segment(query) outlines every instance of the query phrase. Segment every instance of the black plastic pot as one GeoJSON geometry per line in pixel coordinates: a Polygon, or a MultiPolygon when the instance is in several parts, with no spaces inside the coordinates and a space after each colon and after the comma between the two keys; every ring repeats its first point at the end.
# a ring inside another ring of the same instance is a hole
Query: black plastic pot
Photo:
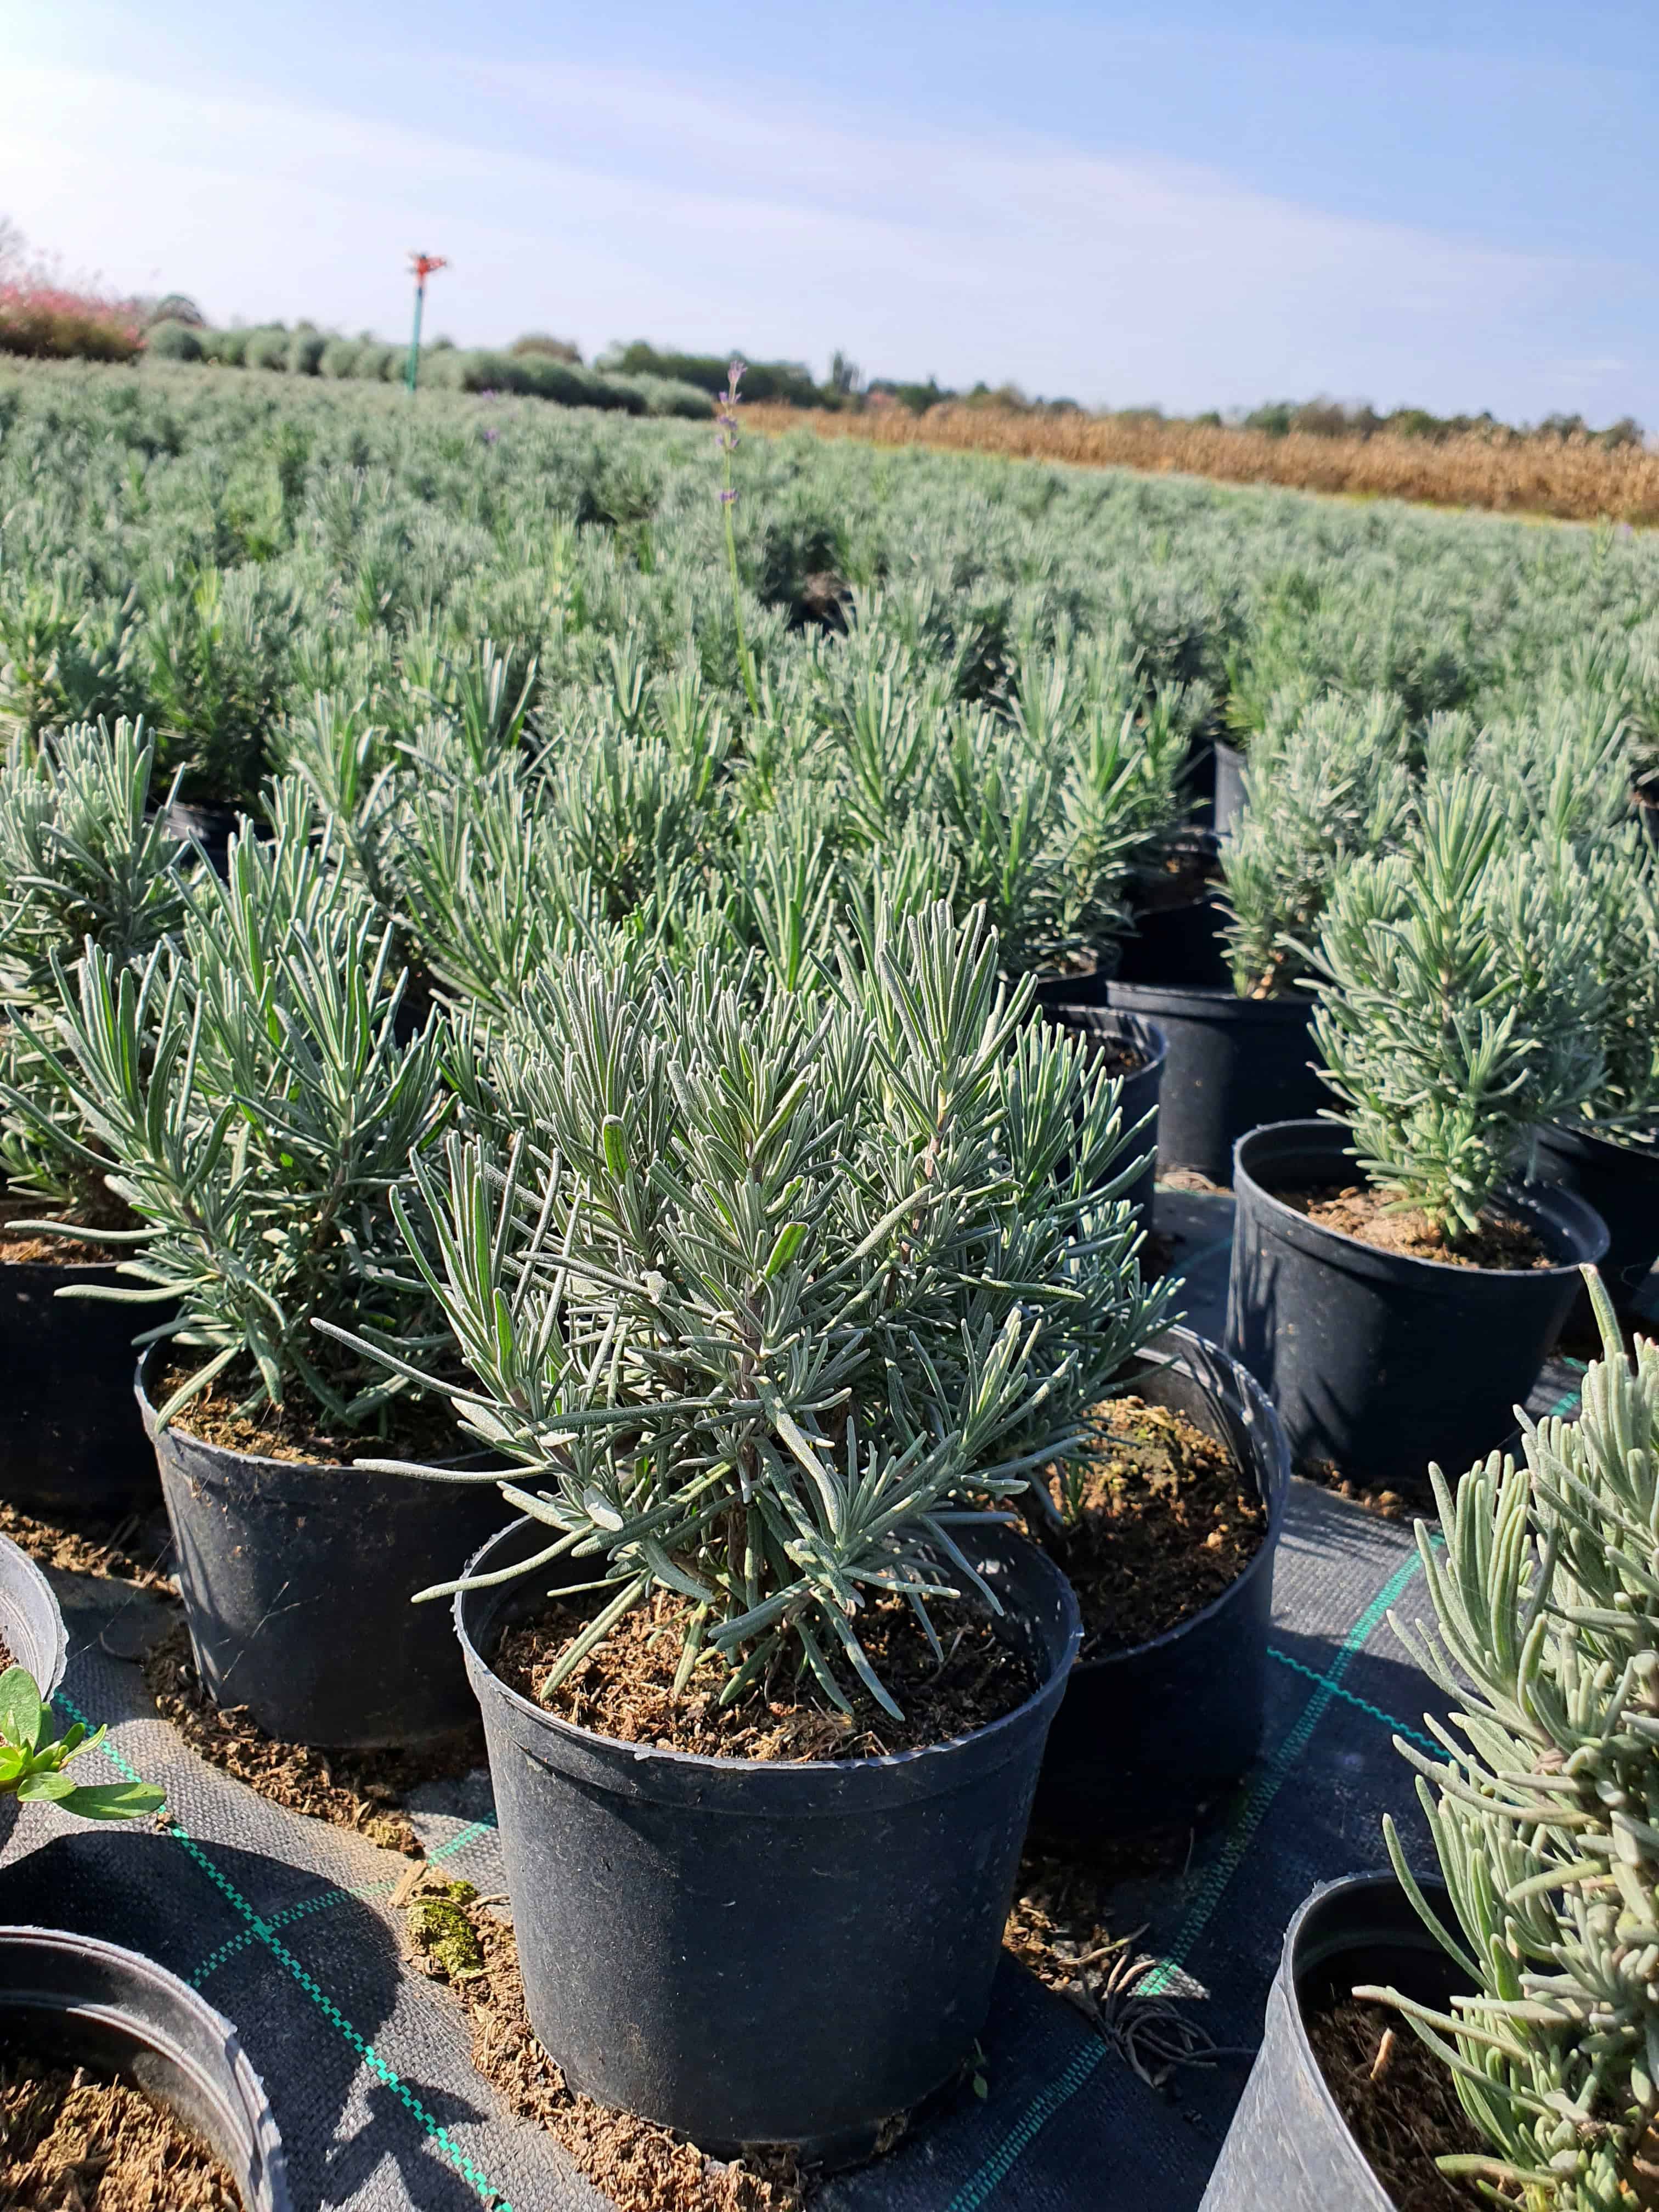
{"type": "Polygon", "coordinates": [[[1226,918],[1215,897],[1206,895],[1173,904],[1150,908],[1137,915],[1135,933],[1124,940],[1107,992],[1107,1003],[1116,1003],[1115,990],[1120,984],[1188,988],[1231,988],[1223,933],[1226,918]]]}
{"type": "Polygon", "coordinates": [[[1291,1460],[1274,1410],[1252,1376],[1218,1349],[1179,1327],[1158,1340],[1133,1381],[1135,1394],[1152,1403],[1174,1407],[1229,1449],[1255,1488],[1268,1516],[1264,1544],[1234,1583],[1202,1613],[1147,1644],[1074,1665],[1046,1748],[1034,1817],[1046,1826],[1085,1831],[1134,1829],[1182,1818],[1207,1805],[1248,1766],[1259,1747],[1265,1714],[1273,1565],[1289,1492],[1291,1460]]]}
{"type": "MultiPolygon", "coordinates": [[[[1044,1741],[1080,1636],[1077,1602],[1060,1571],[1025,1539],[989,1521],[951,1531],[1004,1601],[1009,1628],[1037,1664],[1042,1686],[1012,1714],[956,1741],[879,1759],[813,1764],[714,1759],[613,1741],[571,1726],[511,1691],[487,1665],[504,1625],[540,1603],[546,1580],[460,1595],[455,1620],[483,1717],[527,2008],[537,2035],[574,2085],[600,2100],[682,2130],[708,2152],[730,2153],[745,2142],[788,2142],[834,2164],[869,2154],[886,2118],[914,2108],[957,2077],[983,2025],[1044,1741]]],[[[483,1547],[471,1571],[492,1571],[543,1547],[546,1530],[526,1520],[483,1547]]]]}
{"type": "Polygon", "coordinates": [[[1194,1170],[1219,1184],[1231,1176],[1234,1146],[1244,1133],[1265,1122],[1312,1115],[1331,1096],[1313,1065],[1312,999],[1254,1000],[1238,998],[1231,985],[1206,987],[1140,985],[1114,980],[1108,998],[1112,1008],[1155,1021],[1169,1038],[1169,1054],[1160,1103],[1158,1161],[1162,1168],[1194,1170]]]}
{"type": "Polygon", "coordinates": [[[229,838],[238,829],[240,817],[238,809],[214,804],[193,803],[175,799],[164,811],[165,826],[173,836],[195,844],[215,874],[223,878],[228,872],[229,838]]]}
{"type": "Polygon", "coordinates": [[[152,1436],[176,1551],[178,1576],[197,1667],[205,1688],[222,1705],[246,1707],[258,1725],[279,1740],[336,1749],[411,1746],[441,1738],[468,1725],[473,1714],[466,1679],[441,1605],[411,1606],[416,1590],[453,1578],[458,1565],[501,1519],[502,1502],[493,1485],[436,1484],[344,1466],[267,1459],[223,1449],[172,1426],[158,1436],[145,1382],[155,1353],[141,1364],[137,1390],[146,1431],[152,1436]]]}
{"type": "Polygon", "coordinates": [[[1503,1442],[1553,1346],[1580,1286],[1579,1264],[1601,1260],[1608,1233],[1599,1215],[1571,1192],[1533,1184],[1503,1192],[1504,1208],[1533,1229],[1556,1258],[1548,1268],[1498,1270],[1459,1267],[1394,1253],[1315,1223],[1271,1194],[1276,1189],[1339,1185],[1355,1177],[1346,1128],[1333,1122],[1291,1121],[1255,1130],[1237,1145],[1234,1176],[1236,1210],[1226,1346],[1261,1382],[1283,1423],[1294,1463],[1327,1462],[1362,1483],[1421,1491],[1431,1460],[1454,1478],[1503,1442]]]}
{"type": "Polygon", "coordinates": [[[127,2081],[183,2121],[221,2160],[238,2185],[245,2212],[292,2212],[283,2150],[268,2098],[231,2025],[182,1981],[135,1952],[94,1938],[29,1926],[0,1926],[0,2043],[11,2042],[30,2058],[49,2064],[80,2065],[127,2081]]]}
{"type": "Polygon", "coordinates": [[[1034,979],[1034,1004],[1047,1014],[1066,1006],[1094,1006],[1105,1005],[1107,981],[1104,968],[1097,960],[1095,963],[1062,973],[1040,975],[1034,979]]]}
{"type": "Polygon", "coordinates": [[[1218,738],[1215,740],[1216,781],[1214,802],[1214,824],[1218,836],[1226,836],[1235,831],[1249,803],[1244,781],[1246,762],[1244,752],[1230,743],[1218,738]]]}
{"type": "MultiPolygon", "coordinates": [[[[117,1520],[157,1503],[154,1461],[131,1399],[133,1311],[125,1305],[55,1296],[70,1285],[125,1286],[112,1265],[0,1261],[0,1497],[25,1513],[117,1520]]],[[[143,1326],[155,1322],[155,1313],[145,1309],[143,1326]]]]}
{"type": "MultiPolygon", "coordinates": [[[[36,1562],[9,1540],[0,1536],[0,1634],[11,1663],[25,1667],[34,1679],[43,1700],[49,1700],[62,1681],[66,1662],[67,1639],[65,1624],[53,1591],[36,1562]]],[[[0,1793],[0,1847],[3,1846],[15,1823],[19,1809],[15,1796],[0,1793]]]]}
{"type": "MultiPolygon", "coordinates": [[[[1384,1985],[1437,2008],[1468,1985],[1390,1874],[1353,1875],[1316,1889],[1291,1921],[1267,2001],[1263,2040],[1200,2209],[1206,2212],[1395,2212],[1394,2200],[1376,2178],[1326,2084],[1308,2036],[1305,2021],[1360,1985],[1384,1985]]],[[[1455,1933],[1444,1886],[1427,1880],[1419,1884],[1431,1907],[1455,1933]]]]}
{"type": "Polygon", "coordinates": [[[1047,1010],[1047,1019],[1078,1036],[1133,1046],[1145,1056],[1143,1065],[1121,1079],[1121,1126],[1126,1133],[1147,1122],[1135,1145],[1146,1153],[1145,1166],[1125,1195],[1135,1212],[1142,1232],[1151,1233],[1155,1191],[1157,1130],[1161,1085],[1168,1050],[1167,1040],[1157,1024],[1132,1015],[1088,1004],[1072,1004],[1047,1010]]]}
{"type": "Polygon", "coordinates": [[[1616,1309],[1627,1316],[1659,1256],[1659,1147],[1618,1143],[1581,1129],[1552,1125],[1534,1131],[1533,1171],[1539,1180],[1573,1191],[1600,1214],[1608,1228],[1609,1241],[1601,1272],[1616,1309]]]}

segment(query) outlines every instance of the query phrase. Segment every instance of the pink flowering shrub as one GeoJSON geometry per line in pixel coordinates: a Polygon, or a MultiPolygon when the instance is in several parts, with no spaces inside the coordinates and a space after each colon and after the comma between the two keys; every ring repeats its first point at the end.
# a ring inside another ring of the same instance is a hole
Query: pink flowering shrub
{"type": "Polygon", "coordinates": [[[135,303],[112,300],[76,291],[26,274],[0,282],[0,352],[43,358],[82,358],[110,362],[129,362],[143,349],[141,315],[135,303]]]}

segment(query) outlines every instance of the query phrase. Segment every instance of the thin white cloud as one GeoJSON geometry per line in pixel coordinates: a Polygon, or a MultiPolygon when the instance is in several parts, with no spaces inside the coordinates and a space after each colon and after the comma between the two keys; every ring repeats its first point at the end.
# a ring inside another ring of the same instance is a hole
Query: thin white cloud
{"type": "Polygon", "coordinates": [[[454,62],[464,122],[453,137],[243,93],[172,90],[111,73],[41,66],[9,71],[9,131],[0,146],[0,202],[35,240],[135,288],[160,283],[198,294],[212,313],[401,330],[408,308],[402,258],[415,245],[452,258],[433,289],[429,327],[483,343],[537,326],[569,331],[591,349],[623,335],[823,358],[841,344],[871,368],[963,380],[1009,374],[1031,388],[1187,408],[1324,389],[1522,414],[1546,411],[1571,356],[1575,396],[1642,412],[1631,371],[1583,343],[1586,301],[1604,316],[1610,269],[1470,247],[1412,228],[1340,218],[1247,190],[1198,165],[1098,157],[1017,134],[991,144],[684,87],[644,69],[525,73],[454,62]]]}

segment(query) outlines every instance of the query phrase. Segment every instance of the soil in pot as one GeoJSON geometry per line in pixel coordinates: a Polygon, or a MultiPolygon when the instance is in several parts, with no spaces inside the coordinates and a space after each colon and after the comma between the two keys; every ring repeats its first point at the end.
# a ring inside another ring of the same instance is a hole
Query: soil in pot
{"type": "Polygon", "coordinates": [[[1451,2074],[1393,2008],[1349,1996],[1319,2011],[1304,2013],[1304,2027],[1324,2080],[1358,2145],[1399,2212],[1473,2212],[1486,2202],[1469,2186],[1440,2172],[1434,2162],[1437,2156],[1490,2151],[1458,2101],[1451,2074]]]}
{"type": "Polygon", "coordinates": [[[450,1986],[472,2029],[472,2063],[516,2115],[550,2132],[580,2172],[618,2212],[797,2212],[805,2196],[798,2161],[788,2151],[750,2146],[736,2161],[714,2159],[682,2136],[632,2114],[606,2107],[574,2089],[537,2039],[528,2019],[514,1929],[492,1913],[469,1883],[435,1881],[428,1875],[393,1901],[404,1911],[410,1960],[420,1972],[450,1986]]]}
{"type": "Polygon", "coordinates": [[[1206,1609],[1243,1573],[1267,1537],[1268,1515],[1254,1481],[1224,1445],[1175,1409],[1127,1395],[1097,1408],[1097,1438],[1086,1457],[1064,1474],[1056,1469],[1046,1479],[1049,1497],[1067,1523],[1062,1531],[1042,1530],[1042,1540],[1077,1591],[1084,1624],[1083,1662],[1145,1644],[1206,1609]]]}
{"type": "Polygon", "coordinates": [[[189,1749],[276,1804],[365,1836],[383,1848],[420,1858],[424,1850],[402,1808],[411,1792],[423,1783],[463,1776],[486,1763],[482,1727],[476,1723],[448,1740],[404,1749],[335,1753],[279,1741],[261,1729],[244,1708],[225,1708],[214,1702],[203,1688],[191,1656],[188,1631],[180,1624],[152,1646],[143,1659],[143,1679],[159,1713],[179,1730],[189,1749]]]}
{"type": "Polygon", "coordinates": [[[0,1533],[41,1565],[65,1572],[126,1582],[176,1597],[176,1588],[164,1571],[172,1538],[161,1507],[149,1516],[128,1516],[115,1522],[92,1516],[73,1526],[31,1516],[0,1499],[0,1533]]]}
{"type": "Polygon", "coordinates": [[[1356,1183],[1300,1188],[1273,1187],[1269,1194],[1318,1224],[1389,1251],[1441,1264],[1468,1268],[1510,1270],[1549,1267],[1556,1263],[1552,1254],[1534,1230],[1522,1221],[1493,1210],[1482,1215],[1478,1232],[1455,1247],[1419,1208],[1403,1207],[1389,1193],[1356,1183]]]}
{"type": "MultiPolygon", "coordinates": [[[[358,1458],[399,1457],[425,1464],[454,1458],[460,1445],[454,1413],[446,1400],[405,1397],[392,1403],[385,1431],[363,1430],[334,1432],[325,1428],[299,1401],[281,1409],[266,1405],[253,1415],[238,1410],[255,1386],[251,1373],[239,1382],[234,1367],[177,1413],[169,1426],[220,1449],[253,1457],[321,1466],[347,1464],[358,1458]]],[[[198,1370],[201,1355],[164,1359],[150,1396],[160,1407],[198,1370]]]]}
{"type": "Polygon", "coordinates": [[[240,2212],[242,2196],[229,2172],[180,2119],[135,2087],[89,2069],[49,2065],[21,2049],[9,2046],[0,2057],[0,2202],[15,2212],[240,2212]]]}
{"type": "Polygon", "coordinates": [[[989,1723],[1023,1705],[1040,1685],[1027,1659],[997,1632],[988,1613],[963,1603],[929,1607],[945,1656],[942,1667],[907,1603],[897,1598],[878,1600],[860,1614],[858,1632],[872,1666],[904,1713],[899,1722],[860,1696],[849,1717],[787,1674],[751,1696],[722,1707],[717,1700],[723,1670],[712,1660],[696,1670],[678,1698],[672,1686],[691,1610],[688,1601],[662,1591],[626,1616],[574,1674],[545,1695],[542,1686],[555,1661],[605,1604],[606,1593],[597,1592],[582,1601],[555,1601],[504,1634],[490,1663],[507,1685],[572,1724],[607,1738],[708,1756],[770,1762],[873,1758],[950,1741],[989,1723]]]}

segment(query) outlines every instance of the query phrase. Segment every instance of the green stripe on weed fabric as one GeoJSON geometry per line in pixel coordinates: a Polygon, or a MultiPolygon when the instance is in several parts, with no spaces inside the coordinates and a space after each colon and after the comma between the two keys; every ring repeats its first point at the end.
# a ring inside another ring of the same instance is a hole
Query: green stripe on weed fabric
{"type": "MultiPolygon", "coordinates": [[[[1255,1786],[1244,1796],[1218,1861],[1211,1869],[1168,1954],[1139,1986],[1149,1996],[1169,1989],[1212,1914],[1279,1789],[1293,1770],[1322,1715],[1345,1693],[1339,1679],[1419,1570],[1420,1562],[1415,1553],[1395,1571],[1352,1626],[1328,1674],[1313,1677],[1318,1686],[1255,1786]]],[[[1034,2097],[1000,2145],[951,2198],[947,2212],[978,2212],[1048,2121],[1083,2087],[1109,2053],[1106,2042],[1096,2037],[1045,2089],[1034,2097]]]]}
{"type": "Polygon", "coordinates": [[[1334,1680],[1275,1647],[1268,1647],[1269,1658],[1332,1692],[1338,1698],[1369,1716],[1394,1733],[1407,1737],[1430,1753],[1437,1753],[1440,1747],[1426,1735],[1343,1687],[1334,1680]]]}
{"type": "MultiPolygon", "coordinates": [[[[509,2202],[400,2077],[347,2019],[300,1961],[280,1940],[272,1923],[263,1919],[195,1839],[174,1819],[167,1830],[248,1924],[253,1937],[264,1943],[365,2064],[395,2094],[461,2176],[494,2212],[514,2212],[509,2202]]],[[[113,1742],[106,1739],[101,1747],[126,1780],[138,1784],[143,1779],[113,1742]]],[[[92,1724],[61,1690],[52,1701],[90,1731],[92,1724]]]]}
{"type": "Polygon", "coordinates": [[[1109,2046],[1102,2038],[1095,2035],[1060,2075],[1031,2101],[1020,2118],[997,2148],[951,2198],[946,2212],[975,2212],[1011,2171],[1024,2150],[1052,2116],[1081,2088],[1108,2055],[1109,2046]]]}
{"type": "Polygon", "coordinates": [[[1388,1581],[1354,1623],[1298,1718],[1253,1785],[1246,1791],[1218,1857],[1206,1872],[1198,1894],[1167,1954],[1140,1986],[1141,1993],[1150,1996],[1167,1991],[1185,1964],[1247,1852],[1249,1844],[1283,1785],[1290,1778],[1321,1719],[1341,1694],[1340,1678],[1421,1567],[1415,1550],[1388,1581]]]}

